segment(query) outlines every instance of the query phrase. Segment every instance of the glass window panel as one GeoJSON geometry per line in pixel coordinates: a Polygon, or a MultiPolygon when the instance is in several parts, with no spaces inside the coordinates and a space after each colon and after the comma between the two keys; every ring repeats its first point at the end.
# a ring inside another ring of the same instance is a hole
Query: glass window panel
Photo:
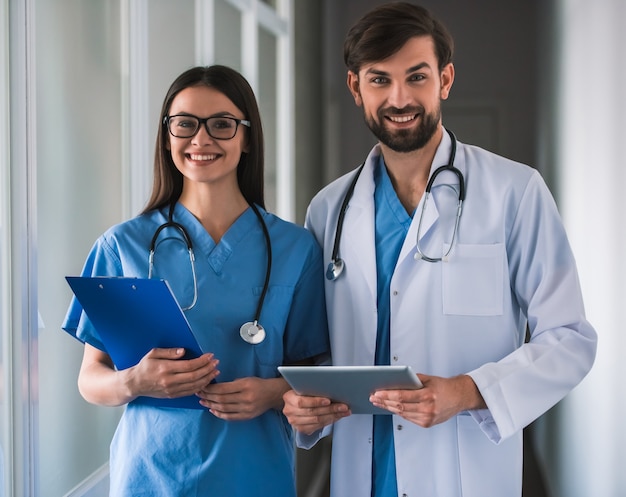
{"type": "Polygon", "coordinates": [[[121,219],[121,168],[122,164],[121,121],[120,1],[86,2],[78,0],[36,0],[37,109],[37,176],[38,300],[41,319],[38,344],[39,406],[39,486],[46,495],[63,495],[108,461],[109,444],[119,417],[119,410],[88,405],[79,395],[76,382],[83,351],[82,345],[60,330],[71,295],[63,276],[79,273],[90,247],[101,232],[121,219]]]}
{"type": "MultiPolygon", "coordinates": [[[[149,149],[152,153],[158,130],[160,113],[163,100],[170,85],[178,75],[195,65],[195,0],[150,0],[148,4],[149,12],[149,56],[148,99],[149,119],[147,124],[151,134],[149,149]]],[[[148,200],[146,196],[141,203],[142,205],[148,200]]]]}
{"type": "Polygon", "coordinates": [[[225,65],[242,72],[241,43],[242,23],[240,11],[225,1],[219,1],[215,3],[215,36],[214,41],[215,59],[215,63],[225,65]]]}
{"type": "MultiPolygon", "coordinates": [[[[5,284],[8,280],[6,249],[8,245],[8,237],[4,222],[4,212],[0,212],[0,497],[7,495],[8,464],[8,441],[7,436],[11,427],[9,423],[9,387],[8,382],[10,377],[8,369],[11,365],[4,361],[10,331],[7,324],[8,306],[8,293],[5,289],[5,284]]],[[[9,198],[8,188],[5,187],[6,183],[0,177],[0,194],[4,198],[9,198]]],[[[0,175],[6,177],[6,164],[0,161],[0,175]]]]}
{"type": "Polygon", "coordinates": [[[8,17],[8,9],[0,7],[0,52],[0,497],[8,496],[8,478],[9,472],[7,452],[9,448],[8,437],[12,427],[9,421],[10,400],[9,395],[9,369],[10,365],[7,360],[10,329],[8,317],[9,309],[9,263],[8,258],[9,236],[8,229],[10,189],[9,184],[9,123],[8,113],[9,105],[8,90],[9,84],[8,65],[8,17]]]}
{"type": "Polygon", "coordinates": [[[272,211],[276,211],[276,195],[277,179],[276,175],[277,145],[277,41],[275,36],[263,28],[259,28],[259,86],[257,98],[259,103],[263,126],[265,141],[265,196],[268,209],[272,211]]]}

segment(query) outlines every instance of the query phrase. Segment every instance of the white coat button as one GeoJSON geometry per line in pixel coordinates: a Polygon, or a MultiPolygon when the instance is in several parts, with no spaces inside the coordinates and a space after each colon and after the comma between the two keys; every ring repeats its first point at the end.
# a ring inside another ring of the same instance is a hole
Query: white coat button
{"type": "Polygon", "coordinates": [[[398,356],[396,355],[393,356],[393,361],[397,362],[398,360],[398,356]]]}
{"type": "Polygon", "coordinates": [[[393,296],[397,296],[398,295],[398,291],[393,291],[393,296]]]}
{"type": "Polygon", "coordinates": [[[368,438],[368,443],[371,444],[372,442],[372,438],[368,438]]]}
{"type": "Polygon", "coordinates": [[[403,425],[399,424],[398,426],[397,424],[397,430],[400,431],[403,429],[403,425]]]}

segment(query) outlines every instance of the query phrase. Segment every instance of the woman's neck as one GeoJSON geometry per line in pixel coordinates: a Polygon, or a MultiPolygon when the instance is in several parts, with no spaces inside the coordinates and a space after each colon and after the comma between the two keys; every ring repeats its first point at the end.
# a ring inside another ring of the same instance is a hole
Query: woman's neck
{"type": "Polygon", "coordinates": [[[189,186],[185,185],[178,201],[183,205],[198,219],[216,243],[220,241],[222,237],[230,227],[249,206],[238,187],[234,188],[212,187],[208,185],[197,185],[189,186]]]}

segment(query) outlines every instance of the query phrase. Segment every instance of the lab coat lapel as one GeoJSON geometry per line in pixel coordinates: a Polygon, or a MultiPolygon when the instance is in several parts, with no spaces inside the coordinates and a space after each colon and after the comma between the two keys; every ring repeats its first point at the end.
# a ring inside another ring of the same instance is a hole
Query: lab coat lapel
{"type": "Polygon", "coordinates": [[[378,147],[375,147],[368,157],[361,175],[355,187],[353,195],[349,203],[344,223],[344,230],[342,244],[340,250],[344,254],[343,258],[346,262],[346,271],[353,273],[360,272],[367,285],[368,289],[375,301],[377,296],[374,220],[375,220],[373,167],[378,160],[378,147]]]}
{"type": "MultiPolygon", "coordinates": [[[[407,256],[411,255],[412,258],[416,252],[417,229],[419,222],[419,217],[422,212],[424,201],[424,197],[422,197],[415,212],[408,232],[403,244],[399,257],[398,262],[403,261],[407,256]]],[[[432,198],[430,198],[422,220],[422,224],[420,230],[420,239],[424,237],[434,225],[439,216],[439,213],[435,204],[432,198]]]]}

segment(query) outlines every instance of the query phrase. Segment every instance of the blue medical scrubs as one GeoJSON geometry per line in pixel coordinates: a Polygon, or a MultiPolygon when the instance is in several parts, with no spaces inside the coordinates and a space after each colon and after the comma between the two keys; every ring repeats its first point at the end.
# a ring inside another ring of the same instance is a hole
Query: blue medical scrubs
{"type": "MultiPolygon", "coordinates": [[[[329,349],[323,287],[323,266],[321,250],[309,232],[260,209],[271,238],[273,262],[269,287],[259,321],[268,333],[264,341],[255,345],[244,342],[239,335],[240,325],[253,319],[265,278],[267,254],[262,228],[252,209],[248,208],[216,244],[195,217],[180,204],[176,204],[173,219],[187,229],[193,242],[198,288],[198,302],[186,315],[202,349],[220,360],[218,382],[226,382],[245,377],[276,378],[278,366],[326,353],[329,349]]],[[[125,410],[111,445],[111,495],[124,496],[194,497],[199,496],[259,497],[274,496],[295,497],[294,452],[291,428],[280,411],[272,409],[249,421],[224,421],[201,409],[161,408],[130,402],[125,410]]],[[[155,230],[167,220],[167,209],[145,214],[112,228],[97,240],[85,264],[82,275],[148,277],[148,249],[155,230]]],[[[183,308],[193,300],[193,286],[188,251],[177,229],[168,228],[159,236],[155,254],[153,277],[167,279],[183,308]]],[[[69,308],[63,328],[78,338],[106,352],[105,347],[75,298],[69,308]]]]}
{"type": "MultiPolygon", "coordinates": [[[[390,365],[390,282],[403,244],[409,229],[412,218],[407,213],[396,194],[381,156],[374,173],[375,187],[375,234],[376,252],[378,315],[377,340],[375,361],[377,365],[390,365]]],[[[375,415],[373,430],[373,452],[372,497],[384,497],[397,496],[396,472],[392,420],[392,415],[375,415]]]]}

